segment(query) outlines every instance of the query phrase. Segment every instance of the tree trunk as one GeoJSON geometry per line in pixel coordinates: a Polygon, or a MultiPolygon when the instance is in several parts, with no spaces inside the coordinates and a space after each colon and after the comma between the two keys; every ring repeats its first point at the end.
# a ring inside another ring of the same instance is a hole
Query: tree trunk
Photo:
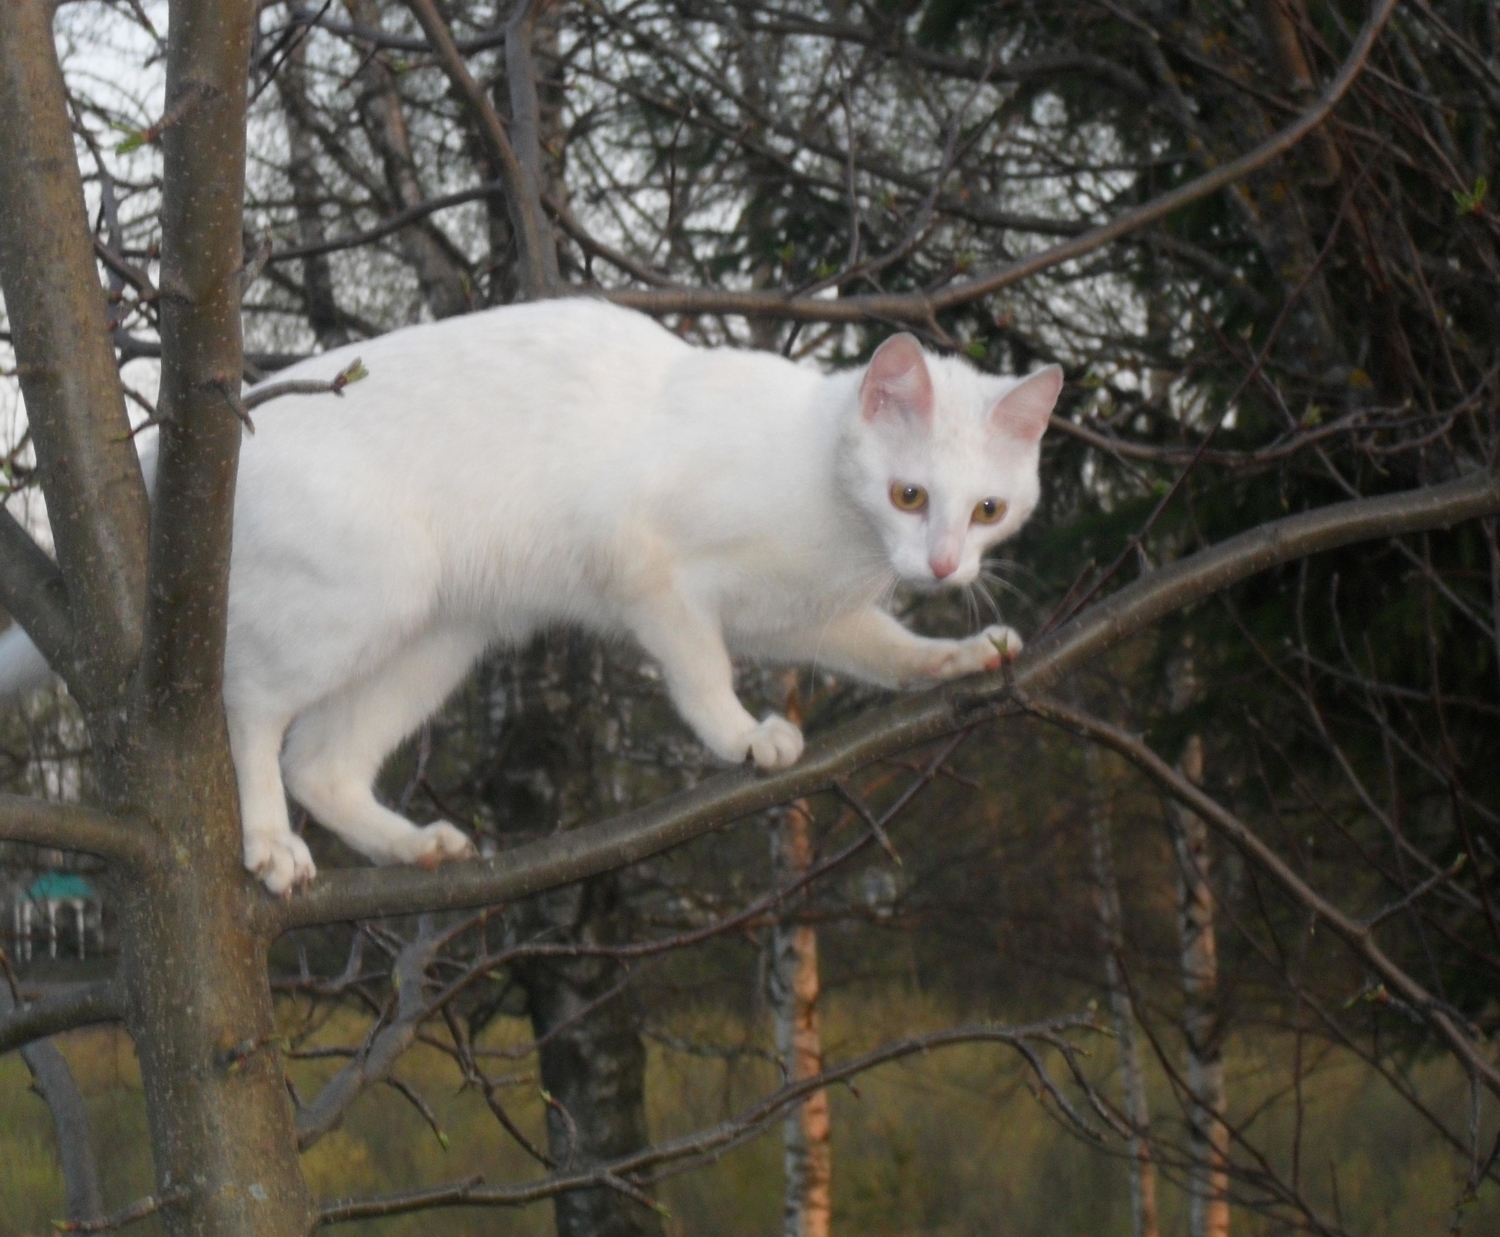
{"type": "MultiPolygon", "coordinates": [[[[373,148],[378,152],[392,202],[392,213],[420,204],[427,197],[418,179],[403,103],[384,52],[374,50],[360,70],[357,105],[373,148]]],[[[433,231],[433,226],[425,219],[400,230],[398,237],[404,259],[417,276],[424,301],[435,318],[439,319],[464,313],[475,307],[466,272],[433,231]]],[[[379,28],[381,14],[375,0],[354,0],[350,8],[357,21],[379,28]]]]}
{"type": "MultiPolygon", "coordinates": [[[[791,913],[778,920],[772,930],[768,985],[778,1051],[787,1082],[813,1077],[823,1070],[819,1005],[820,985],[816,930],[791,913]]],[[[826,1090],[818,1090],[791,1109],[784,1122],[784,1237],[826,1237],[831,1230],[831,1157],[829,1100],[826,1090]]],[[[773,816],[772,849],[776,886],[784,885],[805,873],[813,860],[807,802],[798,799],[773,816]]]]}
{"type": "MultiPolygon", "coordinates": [[[[551,1099],[547,1113],[549,1154],[559,1167],[581,1167],[641,1150],[649,1144],[645,1106],[646,1053],[624,985],[626,969],[615,959],[597,956],[540,958],[517,968],[540,1049],[541,1080],[551,1099]]],[[[560,635],[541,641],[508,668],[508,684],[491,688],[490,717],[501,724],[490,743],[505,743],[508,755],[492,801],[501,826],[531,831],[579,825],[621,805],[608,770],[620,723],[598,644],[581,637],[560,635]]],[[[518,939],[542,938],[554,944],[611,944],[628,939],[630,918],[617,875],[609,875],[518,903],[509,913],[509,926],[518,939]]],[[[605,1188],[564,1193],[554,1201],[558,1237],[661,1237],[661,1219],[654,1210],[620,1192],[605,1188]]]]}
{"type": "Polygon", "coordinates": [[[279,1060],[263,940],[245,926],[254,921],[250,902],[265,895],[242,870],[235,780],[221,720],[195,752],[184,735],[134,736],[128,768],[103,778],[113,802],[145,805],[160,834],[171,841],[163,868],[120,883],[121,977],[127,992],[127,1025],[136,1045],[149,1120],[159,1197],[176,1199],[162,1213],[166,1233],[242,1237],[304,1237],[314,1209],[300,1170],[292,1110],[279,1060]]]}
{"type": "MultiPolygon", "coordinates": [[[[302,245],[318,245],[326,239],[321,214],[321,185],[317,170],[314,141],[307,122],[310,106],[306,72],[307,39],[294,43],[275,79],[287,131],[288,155],[287,175],[292,187],[298,227],[298,242],[302,245]]],[[[331,349],[348,342],[349,334],[337,304],[328,254],[315,254],[302,258],[302,290],[307,321],[321,346],[331,349]]]]}
{"type": "MultiPolygon", "coordinates": [[[[160,450],[154,505],[150,512],[121,397],[46,0],[10,0],[0,13],[0,267],[58,555],[56,584],[43,578],[44,597],[63,598],[56,608],[30,607],[30,626],[86,714],[101,799],[128,824],[132,869],[116,882],[123,938],[119,969],[147,1104],[165,1231],[219,1237],[304,1237],[313,1211],[296,1154],[290,1106],[276,1053],[263,941],[252,931],[252,900],[265,896],[242,869],[238,806],[222,701],[230,526],[241,425],[235,414],[243,362],[239,305],[248,61],[256,5],[248,0],[173,0],[169,12],[163,151],[160,450]]],[[[34,577],[55,570],[23,558],[34,577]]]]}
{"type": "MultiPolygon", "coordinates": [[[[1179,920],[1184,1000],[1182,1022],[1187,1051],[1186,1074],[1190,1107],[1190,1237],[1228,1237],[1230,1226],[1228,1195],[1228,1130],[1224,1120],[1227,1104],[1222,1057],[1223,1028],[1218,995],[1218,967],[1207,825],[1198,817],[1172,802],[1170,806],[1179,873],[1179,920]]],[[[1196,784],[1202,781],[1203,749],[1200,735],[1192,735],[1187,742],[1180,763],[1181,772],[1196,784]]]]}
{"type": "Polygon", "coordinates": [[[1134,1132],[1131,1139],[1131,1168],[1132,1230],[1135,1237],[1159,1237],[1155,1165],[1150,1140],[1150,1115],[1142,1064],[1135,1037],[1135,1015],[1132,1000],[1119,964],[1124,945],[1119,889],[1110,836],[1110,811],[1104,788],[1102,761],[1098,748],[1092,743],[1084,745],[1089,817],[1100,943],[1120,1062],[1125,1115],[1134,1132]]]}
{"type": "MultiPolygon", "coordinates": [[[[543,1085],[550,1098],[547,1116],[550,1155],[565,1170],[620,1157],[649,1146],[645,1107],[645,1051],[629,1000],[615,991],[627,976],[617,961],[594,957],[537,961],[517,971],[527,995],[534,1035],[541,1043],[540,1066],[543,1085]]],[[[605,877],[535,898],[516,915],[528,923],[527,936],[546,930],[546,939],[567,942],[612,943],[625,939],[628,919],[616,877],[605,877]]],[[[564,1193],[554,1201],[558,1237],[656,1237],[663,1232],[658,1214],[616,1190],[596,1189],[564,1193]]]]}

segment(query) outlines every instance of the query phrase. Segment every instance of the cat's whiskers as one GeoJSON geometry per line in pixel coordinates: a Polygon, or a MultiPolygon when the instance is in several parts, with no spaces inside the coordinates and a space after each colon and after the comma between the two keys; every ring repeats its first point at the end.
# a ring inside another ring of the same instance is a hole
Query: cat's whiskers
{"type": "Polygon", "coordinates": [[[1004,625],[1003,616],[997,601],[984,585],[988,582],[983,571],[981,577],[968,586],[971,603],[973,605],[976,629],[982,629],[985,624],[980,609],[980,602],[983,602],[993,616],[996,624],[1004,625]]]}
{"type": "Polygon", "coordinates": [[[1031,599],[1027,593],[998,573],[989,569],[981,568],[979,575],[982,580],[1010,594],[1021,601],[1028,603],[1031,599]]]}
{"type": "Polygon", "coordinates": [[[961,591],[964,601],[968,625],[972,630],[977,632],[981,626],[979,609],[975,596],[975,592],[978,587],[977,581],[964,585],[961,591]]]}

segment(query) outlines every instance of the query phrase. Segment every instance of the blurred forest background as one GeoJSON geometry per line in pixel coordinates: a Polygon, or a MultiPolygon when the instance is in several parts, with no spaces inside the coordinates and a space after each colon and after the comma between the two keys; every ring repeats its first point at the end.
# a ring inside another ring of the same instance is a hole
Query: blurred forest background
{"type": "MultiPolygon", "coordinates": [[[[1500,1029],[1500,546],[1494,521],[1357,546],[1270,572],[1160,624],[1066,686],[1065,701],[1138,737],[1247,825],[1433,995],[1416,1009],[1266,872],[1115,756],[1032,718],[1010,719],[855,778],[884,825],[834,795],[792,805],[611,876],[485,913],[293,932],[273,955],[310,1181],[326,1199],[613,1160],[728,1122],[730,1137],[661,1158],[655,1195],[611,1183],[516,1211],[456,1210],[360,1220],[353,1232],[628,1234],[1477,1234],[1500,1231],[1495,1103],[1431,1030],[1437,1013],[1489,1046],[1500,1029]],[[1025,1057],[974,1032],[833,1085],[787,1111],[759,1112],[759,1097],[879,1046],[956,1029],[1072,1019],[1098,1027],[1025,1057]],[[375,1059],[368,1082],[341,1099],[325,1083],[375,1059]]],[[[502,0],[266,2],[253,64],[244,315],[251,380],[318,350],[515,299],[525,283],[493,128],[533,134],[560,284],[641,307],[701,344],[778,350],[813,365],[854,365],[901,325],[995,373],[1061,362],[1069,382],[1044,450],[1042,507],[974,593],[900,601],[920,630],[963,632],[1001,615],[1029,638],[1137,574],[1278,516],[1494,468],[1500,436],[1500,217],[1489,194],[1500,115],[1500,7],[1491,0],[1408,0],[1396,7],[1338,109],[1286,155],[1113,243],[915,315],[839,308],[854,297],[910,297],[1022,261],[1224,165],[1297,120],[1337,76],[1371,11],[1355,0],[502,0]]],[[[638,652],[561,633],[492,660],[388,767],[383,792],[415,817],[456,819],[493,849],[652,801],[709,771],[638,652]]],[[[153,408],[162,4],[63,3],[56,21],[124,377],[141,423],[153,408]]],[[[109,897],[87,904],[84,960],[68,904],[51,939],[35,881],[74,862],[13,843],[3,854],[6,948],[20,986],[39,992],[109,970],[109,897]],[[32,936],[14,931],[30,890],[32,936]]],[[[150,1192],[149,1151],[128,1038],[104,1028],[60,1041],[90,1111],[110,1207],[150,1192]]],[[[64,1209],[50,1117],[15,1055],[0,1060],[0,1233],[41,1233],[64,1209]]],[[[44,692],[4,722],[0,772],[8,788],[71,797],[86,785],[82,732],[64,698],[44,692]]],[[[742,668],[745,698],[802,713],[812,734],[879,701],[814,669],[791,675],[742,668]]],[[[31,461],[17,396],[9,386],[11,510],[27,510],[31,461]]],[[[320,868],[356,862],[312,828],[320,868]]]]}

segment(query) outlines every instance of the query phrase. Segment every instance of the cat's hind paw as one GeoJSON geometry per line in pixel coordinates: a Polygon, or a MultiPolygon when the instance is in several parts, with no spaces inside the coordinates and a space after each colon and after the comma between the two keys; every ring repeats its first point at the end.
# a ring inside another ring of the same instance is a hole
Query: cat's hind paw
{"type": "Polygon", "coordinates": [[[316,875],[316,867],[307,846],[299,836],[289,832],[265,836],[246,836],[244,843],[244,863],[246,868],[260,879],[270,893],[277,896],[289,896],[294,890],[309,885],[316,875]]]}
{"type": "Polygon", "coordinates": [[[800,759],[804,746],[803,734],[798,727],[779,715],[770,714],[746,736],[747,752],[759,769],[772,770],[788,767],[800,759]]]}
{"type": "Polygon", "coordinates": [[[414,829],[408,854],[403,856],[403,861],[428,869],[433,869],[446,862],[475,858],[478,852],[472,840],[457,828],[445,822],[437,822],[414,829]]]}

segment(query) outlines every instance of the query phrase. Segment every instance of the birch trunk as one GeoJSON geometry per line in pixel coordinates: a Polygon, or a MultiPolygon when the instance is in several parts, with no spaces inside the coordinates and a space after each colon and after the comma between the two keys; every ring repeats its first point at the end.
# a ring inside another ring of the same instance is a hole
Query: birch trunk
{"type": "MultiPolygon", "coordinates": [[[[1202,819],[1173,803],[1170,807],[1179,874],[1179,920],[1184,1001],[1182,1019],[1187,1050],[1186,1073],[1189,1092],[1190,1180],[1190,1237],[1228,1237],[1230,1226],[1228,1195],[1228,1130],[1223,1117],[1227,1108],[1222,1056],[1222,1021],[1219,1007],[1216,938],[1207,827],[1202,819]]],[[[1200,735],[1190,736],[1180,761],[1181,772],[1196,784],[1202,782],[1203,747],[1200,735]]]]}
{"type": "Polygon", "coordinates": [[[1107,988],[1118,1047],[1125,1115],[1134,1133],[1131,1140],[1131,1173],[1132,1229],[1134,1237],[1159,1237],[1155,1166],[1150,1141],[1150,1115],[1142,1065],[1136,1040],[1133,1003],[1118,962],[1123,948],[1122,916],[1110,834],[1110,808],[1105,796],[1101,757],[1096,746],[1087,744],[1084,753],[1099,935],[1107,988]]]}
{"type": "MultiPolygon", "coordinates": [[[[810,925],[787,918],[773,927],[769,995],[774,1019],[777,1048],[788,1082],[814,1076],[822,1070],[821,1030],[818,1003],[820,992],[816,930],[810,925]]],[[[831,1154],[828,1092],[819,1089],[790,1111],[784,1123],[785,1198],[783,1232],[786,1237],[828,1237],[831,1213],[831,1154]]],[[[778,814],[773,840],[777,884],[796,879],[811,863],[809,816],[804,801],[796,801],[778,814]]]]}
{"type": "MultiPolygon", "coordinates": [[[[820,983],[816,930],[790,914],[777,921],[772,931],[772,953],[768,984],[778,1053],[788,1082],[815,1076],[823,1070],[819,1008],[820,983]]],[[[831,1154],[829,1101],[827,1091],[819,1089],[792,1109],[784,1121],[784,1237],[828,1237],[831,1219],[831,1154]]],[[[772,847],[775,885],[779,886],[796,881],[812,864],[811,817],[805,800],[796,800],[773,816],[772,847]]],[[[795,690],[788,697],[786,713],[791,720],[801,721],[795,690]]]]}

